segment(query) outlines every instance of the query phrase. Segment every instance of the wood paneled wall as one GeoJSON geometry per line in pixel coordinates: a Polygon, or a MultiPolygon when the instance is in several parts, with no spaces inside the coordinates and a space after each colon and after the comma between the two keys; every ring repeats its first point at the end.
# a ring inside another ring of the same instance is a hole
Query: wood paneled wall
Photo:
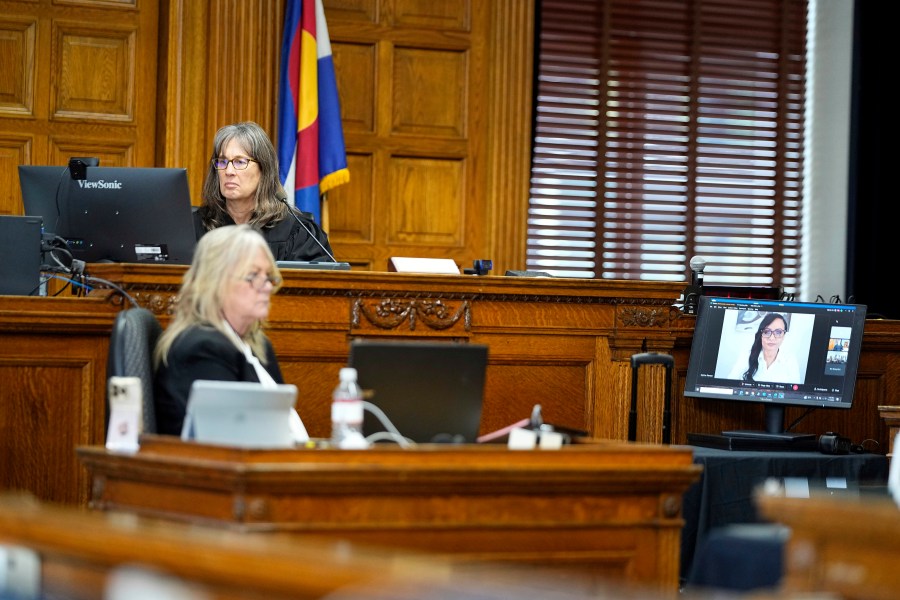
{"type": "MultiPolygon", "coordinates": [[[[338,83],[351,181],[328,194],[325,223],[337,256],[364,270],[385,270],[390,256],[451,257],[463,268],[476,259],[493,259],[495,272],[524,268],[530,153],[533,3],[516,0],[324,0],[338,83]]],[[[220,125],[240,120],[256,120],[276,139],[278,79],[284,0],[211,0],[203,3],[184,0],[73,0],[62,5],[40,0],[33,2],[0,1],[0,67],[0,214],[22,214],[17,164],[65,164],[70,156],[98,156],[104,166],[186,166],[194,200],[197,205],[213,135],[220,125]]]]}
{"type": "Polygon", "coordinates": [[[0,214],[22,214],[17,172],[19,164],[66,164],[70,156],[97,156],[105,166],[153,165],[156,122],[158,2],[74,0],[66,3],[38,0],[30,2],[0,2],[0,214]]]}

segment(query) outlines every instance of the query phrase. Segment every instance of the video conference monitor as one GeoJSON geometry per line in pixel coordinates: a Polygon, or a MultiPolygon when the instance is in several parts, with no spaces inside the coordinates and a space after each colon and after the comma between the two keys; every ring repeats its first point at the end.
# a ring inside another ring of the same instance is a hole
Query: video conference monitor
{"type": "Polygon", "coordinates": [[[792,302],[777,300],[725,298],[701,296],[685,383],[685,397],[757,403],[765,407],[765,431],[725,431],[722,435],[773,440],[789,440],[793,437],[810,437],[809,434],[793,434],[784,430],[784,409],[789,406],[848,409],[852,406],[866,314],[865,305],[792,302]]]}
{"type": "Polygon", "coordinates": [[[42,217],[44,233],[54,235],[65,240],[74,258],[87,262],[106,262],[190,264],[196,242],[186,168],[87,167],[85,180],[75,180],[70,176],[69,167],[20,165],[19,172],[25,215],[42,217]]]}

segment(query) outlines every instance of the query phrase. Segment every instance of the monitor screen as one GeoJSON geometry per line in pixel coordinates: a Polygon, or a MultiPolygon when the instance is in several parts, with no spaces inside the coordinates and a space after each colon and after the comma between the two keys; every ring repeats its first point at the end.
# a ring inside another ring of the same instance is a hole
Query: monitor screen
{"type": "Polygon", "coordinates": [[[68,167],[22,165],[19,170],[25,214],[42,217],[44,234],[52,234],[66,241],[73,258],[88,262],[141,262],[183,264],[190,263],[196,241],[192,220],[192,211],[186,169],[176,168],[87,167],[85,180],[72,180],[68,167]]]}
{"type": "Polygon", "coordinates": [[[765,434],[784,434],[784,407],[789,406],[851,408],[867,308],[862,305],[791,302],[779,300],[728,298],[701,296],[683,394],[689,397],[760,403],[766,406],[765,434]]]}

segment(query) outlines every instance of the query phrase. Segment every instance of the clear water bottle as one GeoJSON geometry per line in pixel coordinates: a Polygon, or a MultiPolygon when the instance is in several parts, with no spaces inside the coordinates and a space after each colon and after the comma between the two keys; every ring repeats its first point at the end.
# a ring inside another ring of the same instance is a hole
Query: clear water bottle
{"type": "Polygon", "coordinates": [[[332,425],[332,445],[337,448],[350,449],[367,448],[368,444],[362,433],[364,411],[362,390],[357,381],[357,371],[353,368],[342,368],[339,375],[340,381],[333,393],[333,399],[331,411],[332,425]]]}

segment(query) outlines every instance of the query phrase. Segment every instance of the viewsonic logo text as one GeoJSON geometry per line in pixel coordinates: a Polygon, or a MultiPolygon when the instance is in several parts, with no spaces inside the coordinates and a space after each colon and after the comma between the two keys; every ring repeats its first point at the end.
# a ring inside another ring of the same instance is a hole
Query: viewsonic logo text
{"type": "Polygon", "coordinates": [[[106,189],[122,189],[122,185],[118,180],[110,181],[101,180],[95,181],[79,180],[78,183],[81,189],[95,189],[99,190],[106,189]]]}

